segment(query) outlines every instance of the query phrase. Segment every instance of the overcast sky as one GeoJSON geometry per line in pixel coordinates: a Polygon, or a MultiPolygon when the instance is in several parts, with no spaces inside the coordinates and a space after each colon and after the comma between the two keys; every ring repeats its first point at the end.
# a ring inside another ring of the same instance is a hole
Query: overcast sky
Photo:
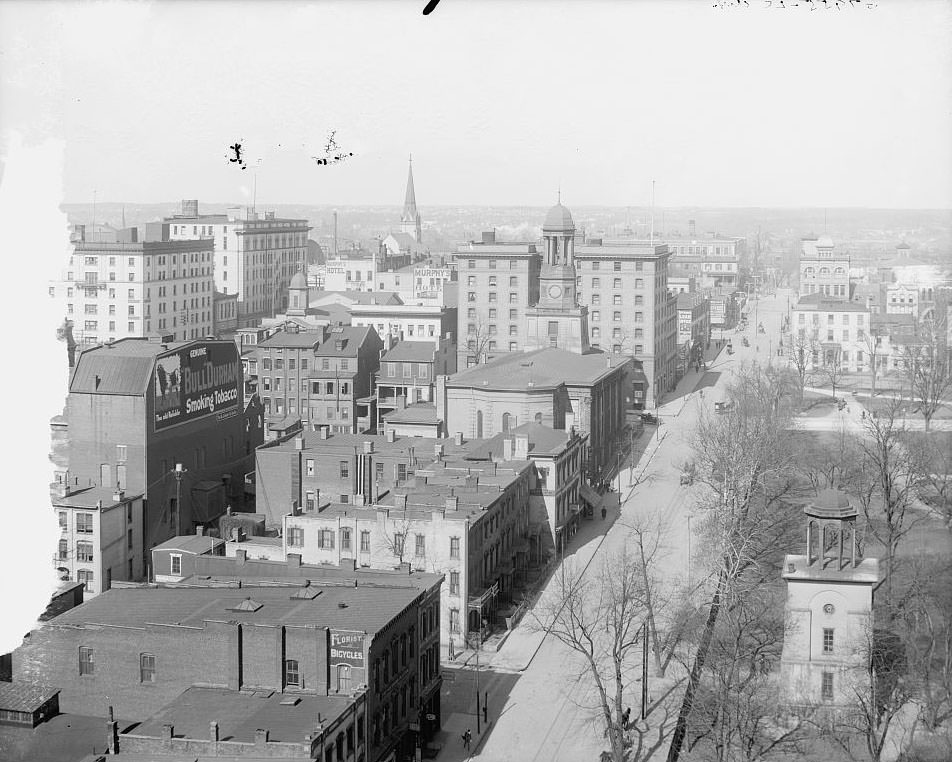
{"type": "Polygon", "coordinates": [[[427,205],[549,205],[560,187],[566,205],[646,205],[655,178],[658,206],[952,207],[952,5],[940,0],[883,0],[837,11],[768,8],[766,0],[749,0],[750,7],[717,9],[713,0],[584,2],[443,0],[431,17],[421,16],[424,0],[304,3],[252,2],[58,3],[5,1],[0,4],[0,214],[8,277],[0,318],[6,328],[0,394],[8,409],[1,446],[10,478],[2,509],[8,522],[0,536],[0,576],[18,591],[0,622],[0,652],[19,644],[56,584],[51,561],[59,534],[48,495],[49,418],[62,411],[67,375],[64,346],[52,338],[63,317],[46,306],[46,286],[70,251],[62,202],[147,202],[197,198],[205,202],[249,202],[256,169],[259,206],[277,203],[402,205],[407,155],[413,152],[418,201],[425,217],[427,205]],[[340,149],[355,156],[334,167],[315,164],[332,129],[340,149]],[[228,147],[240,140],[248,170],[229,162],[228,147]]]}
{"type": "Polygon", "coordinates": [[[750,8],[717,8],[712,0],[584,2],[443,0],[432,16],[421,16],[424,0],[385,2],[268,3],[10,4],[0,6],[6,86],[2,94],[5,126],[21,129],[30,141],[66,136],[63,198],[70,202],[110,201],[153,202],[187,198],[240,202],[249,198],[255,166],[260,203],[401,204],[407,154],[413,152],[419,204],[546,205],[560,184],[567,204],[646,204],[654,177],[659,206],[793,206],[952,207],[952,3],[882,0],[871,10],[865,2],[841,10],[769,9],[765,0],[750,0],[750,8]],[[337,167],[313,163],[332,129],[341,148],[356,155],[337,167]],[[227,160],[228,146],[240,140],[251,168],[244,172],[227,160]]]}

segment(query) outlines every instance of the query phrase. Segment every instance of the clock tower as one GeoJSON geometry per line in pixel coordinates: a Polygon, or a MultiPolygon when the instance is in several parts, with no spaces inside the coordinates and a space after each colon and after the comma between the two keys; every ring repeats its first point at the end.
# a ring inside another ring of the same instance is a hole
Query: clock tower
{"type": "Polygon", "coordinates": [[[525,347],[527,351],[540,348],[554,346],[581,354],[590,352],[588,325],[588,307],[577,305],[576,272],[574,259],[575,227],[570,211],[558,202],[548,213],[543,224],[543,262],[540,275],[540,294],[538,303],[526,311],[527,333],[525,347]]]}

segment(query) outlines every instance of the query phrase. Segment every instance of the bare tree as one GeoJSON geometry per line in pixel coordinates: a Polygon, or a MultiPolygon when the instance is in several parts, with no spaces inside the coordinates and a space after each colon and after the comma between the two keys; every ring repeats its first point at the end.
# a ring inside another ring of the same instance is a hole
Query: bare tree
{"type": "MultiPolygon", "coordinates": [[[[626,712],[626,701],[639,668],[648,608],[644,577],[639,567],[638,555],[627,542],[621,550],[607,555],[597,569],[587,573],[566,561],[554,579],[554,586],[545,594],[531,613],[530,627],[548,633],[581,659],[583,674],[589,677],[595,690],[596,702],[594,709],[610,745],[610,758],[615,762],[640,759],[646,744],[653,751],[664,741],[666,723],[654,723],[659,737],[647,740],[647,730],[640,731],[637,746],[631,738],[632,723],[626,712]]],[[[663,700],[659,699],[650,710],[663,712],[663,700]]]]}
{"type": "Polygon", "coordinates": [[[918,342],[906,344],[903,351],[903,373],[909,385],[911,394],[924,418],[926,431],[930,430],[932,418],[941,406],[947,403],[950,390],[952,386],[952,374],[946,354],[944,331],[944,320],[927,319],[918,326],[917,333],[918,342]]]}
{"type": "Polygon", "coordinates": [[[913,507],[917,494],[917,476],[916,459],[905,443],[905,427],[902,416],[904,401],[900,394],[888,401],[876,418],[867,417],[864,422],[865,434],[859,439],[860,459],[856,466],[853,482],[868,499],[860,500],[866,520],[867,531],[884,546],[886,571],[885,586],[887,601],[892,602],[893,579],[899,545],[903,539],[926,514],[916,512],[913,507]],[[868,485],[865,494],[862,489],[864,481],[868,485]]]}
{"type": "Polygon", "coordinates": [[[802,752],[802,743],[807,733],[806,721],[802,716],[792,722],[781,716],[782,698],[780,688],[771,672],[780,659],[784,635],[783,587],[774,582],[740,595],[729,595],[725,600],[715,629],[690,725],[688,746],[694,758],[719,762],[761,762],[802,752]]]}
{"type": "Polygon", "coordinates": [[[841,384],[847,370],[842,365],[842,352],[838,349],[830,349],[823,351],[822,360],[820,366],[814,369],[814,374],[823,382],[831,386],[833,399],[836,400],[836,387],[841,384]]]}
{"type": "Polygon", "coordinates": [[[475,323],[468,324],[473,330],[468,332],[466,340],[467,352],[473,356],[477,365],[487,362],[488,356],[488,350],[491,339],[488,327],[481,317],[476,319],[475,323]]]}
{"type": "Polygon", "coordinates": [[[807,437],[797,438],[795,444],[795,461],[798,472],[804,476],[809,483],[813,494],[817,495],[824,489],[833,488],[852,480],[858,455],[858,444],[855,438],[844,429],[832,433],[832,442],[828,438],[818,439],[814,433],[807,437]]]}
{"type": "MultiPolygon", "coordinates": [[[[388,523],[388,532],[381,534],[383,549],[397,558],[397,565],[405,564],[405,559],[412,559],[414,563],[425,563],[425,541],[422,556],[418,551],[415,529],[425,530],[425,524],[414,520],[409,516],[409,512],[405,511],[401,515],[391,512],[388,523]]],[[[425,532],[418,533],[425,536],[425,532]]]]}
{"type": "Polygon", "coordinates": [[[949,445],[949,440],[942,434],[932,433],[922,437],[910,438],[906,442],[912,456],[917,482],[917,492],[919,499],[931,509],[945,524],[948,529],[952,532],[952,449],[949,445]]]}
{"type": "Polygon", "coordinates": [[[813,364],[813,355],[819,348],[816,329],[799,328],[796,332],[791,331],[790,359],[797,374],[800,401],[802,400],[808,373],[813,364]]]}
{"type": "Polygon", "coordinates": [[[871,386],[871,390],[874,394],[876,390],[876,382],[878,371],[878,361],[882,347],[881,343],[882,337],[879,332],[870,327],[869,332],[863,332],[862,341],[869,359],[869,367],[871,386]]]}

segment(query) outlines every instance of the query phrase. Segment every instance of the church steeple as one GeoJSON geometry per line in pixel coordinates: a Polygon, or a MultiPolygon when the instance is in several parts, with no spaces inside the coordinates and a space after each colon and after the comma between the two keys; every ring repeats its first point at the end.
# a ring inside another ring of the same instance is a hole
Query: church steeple
{"type": "Polygon", "coordinates": [[[421,218],[417,209],[412,169],[412,153],[409,158],[409,166],[404,208],[401,217],[401,231],[408,234],[418,242],[421,242],[421,218]]]}

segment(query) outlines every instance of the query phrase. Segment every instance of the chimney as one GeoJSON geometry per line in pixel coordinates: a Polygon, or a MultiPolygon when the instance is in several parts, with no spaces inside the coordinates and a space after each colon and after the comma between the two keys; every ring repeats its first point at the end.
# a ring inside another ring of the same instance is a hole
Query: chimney
{"type": "Polygon", "coordinates": [[[211,742],[216,743],[219,741],[219,725],[217,721],[210,721],[210,729],[209,736],[211,742]]]}
{"type": "Polygon", "coordinates": [[[122,501],[124,496],[124,491],[120,489],[116,489],[113,494],[113,498],[114,502],[118,503],[122,501]]]}
{"type": "Polygon", "coordinates": [[[448,511],[454,511],[458,509],[458,496],[451,496],[446,498],[445,503],[445,509],[448,511]]]}
{"type": "Polygon", "coordinates": [[[372,454],[374,451],[374,443],[371,439],[371,441],[365,441],[363,444],[363,452],[366,454],[372,454]]]}
{"type": "Polygon", "coordinates": [[[524,460],[528,458],[529,444],[528,436],[524,435],[517,435],[515,438],[515,450],[514,454],[516,460],[524,460]]]}
{"type": "Polygon", "coordinates": [[[386,433],[386,440],[389,444],[395,442],[395,430],[387,428],[386,433]]]}
{"type": "Polygon", "coordinates": [[[506,436],[503,441],[503,461],[510,461],[514,460],[515,446],[515,439],[506,436]]]}
{"type": "Polygon", "coordinates": [[[456,432],[454,435],[454,442],[456,446],[461,446],[463,443],[463,436],[462,432],[456,432]]]}
{"type": "Polygon", "coordinates": [[[328,439],[328,426],[320,426],[318,430],[319,434],[319,439],[324,440],[328,439]]]}
{"type": "Polygon", "coordinates": [[[438,461],[442,460],[444,453],[444,446],[441,442],[434,445],[434,453],[435,457],[438,461]]]}
{"type": "Polygon", "coordinates": [[[235,542],[242,542],[245,538],[244,531],[240,526],[231,527],[230,534],[230,539],[235,542]]]}
{"type": "Polygon", "coordinates": [[[302,511],[300,506],[296,500],[291,500],[291,516],[297,516],[301,515],[302,511]]]}
{"type": "Polygon", "coordinates": [[[291,568],[299,568],[301,565],[302,557],[300,553],[288,553],[286,557],[287,562],[287,566],[291,568]]]}
{"type": "Polygon", "coordinates": [[[226,506],[226,514],[229,516],[233,515],[232,514],[232,507],[230,504],[226,506]]]}
{"type": "Polygon", "coordinates": [[[235,553],[236,564],[240,565],[245,563],[247,559],[247,553],[245,549],[238,549],[235,553]]]}
{"type": "Polygon", "coordinates": [[[295,439],[295,449],[299,451],[304,450],[304,439],[303,435],[298,435],[295,439]]]}
{"type": "Polygon", "coordinates": [[[266,745],[269,741],[269,730],[265,729],[255,729],[255,747],[262,747],[266,745]]]}
{"type": "Polygon", "coordinates": [[[407,505],[407,494],[398,494],[394,496],[394,509],[406,509],[407,505]]]}
{"type": "Polygon", "coordinates": [[[195,532],[196,536],[204,536],[204,527],[200,525],[198,525],[195,532]]]}
{"type": "Polygon", "coordinates": [[[171,744],[174,733],[174,725],[165,722],[162,727],[162,731],[161,739],[163,747],[167,748],[171,748],[171,744]]]}
{"type": "Polygon", "coordinates": [[[107,754],[115,755],[119,753],[119,743],[118,724],[114,718],[113,706],[109,706],[109,711],[107,725],[107,754]]]}

